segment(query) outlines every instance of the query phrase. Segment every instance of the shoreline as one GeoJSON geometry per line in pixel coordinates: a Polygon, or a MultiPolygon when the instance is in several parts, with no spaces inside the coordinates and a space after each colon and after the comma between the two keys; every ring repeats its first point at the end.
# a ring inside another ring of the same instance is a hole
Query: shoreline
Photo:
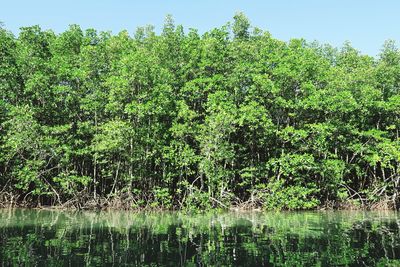
{"type": "Polygon", "coordinates": [[[157,207],[144,206],[146,207],[130,207],[121,205],[117,206],[106,205],[102,206],[98,205],[94,205],[88,201],[87,205],[80,206],[62,205],[34,205],[22,202],[4,203],[0,203],[0,209],[18,209],[41,210],[75,211],[121,211],[144,212],[176,212],[199,213],[214,211],[231,212],[269,212],[273,211],[280,212],[308,212],[331,211],[400,211],[396,208],[384,201],[377,202],[362,206],[356,205],[350,201],[339,203],[335,206],[329,205],[331,206],[325,205],[310,209],[266,209],[261,206],[251,207],[236,205],[221,207],[215,207],[208,209],[169,208],[157,207]]]}

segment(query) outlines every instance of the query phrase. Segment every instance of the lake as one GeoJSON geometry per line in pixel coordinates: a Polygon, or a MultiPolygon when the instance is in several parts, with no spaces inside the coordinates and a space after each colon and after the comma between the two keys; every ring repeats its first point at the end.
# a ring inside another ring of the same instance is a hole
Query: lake
{"type": "Polygon", "coordinates": [[[400,214],[392,212],[235,212],[186,215],[182,213],[167,212],[137,213],[125,211],[95,212],[10,209],[2,209],[0,213],[0,266],[400,266],[400,214]]]}

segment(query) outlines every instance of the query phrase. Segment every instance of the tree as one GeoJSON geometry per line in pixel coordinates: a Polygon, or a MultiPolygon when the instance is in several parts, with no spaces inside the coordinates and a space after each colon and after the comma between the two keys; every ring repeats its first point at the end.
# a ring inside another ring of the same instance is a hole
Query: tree
{"type": "Polygon", "coordinates": [[[233,25],[233,29],[234,37],[241,40],[244,40],[249,38],[249,33],[250,23],[247,17],[241,12],[237,12],[233,18],[234,20],[233,25]]]}

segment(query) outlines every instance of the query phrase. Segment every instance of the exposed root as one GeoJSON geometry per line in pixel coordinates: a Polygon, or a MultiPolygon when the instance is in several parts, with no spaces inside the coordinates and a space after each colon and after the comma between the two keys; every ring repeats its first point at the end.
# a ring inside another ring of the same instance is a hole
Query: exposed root
{"type": "MultiPolygon", "coordinates": [[[[41,202],[40,198],[29,195],[20,195],[7,192],[2,192],[0,195],[0,208],[15,208],[19,207],[26,208],[36,208],[43,209],[47,208],[54,209],[96,210],[114,209],[117,210],[150,210],[155,211],[171,209],[179,210],[184,208],[183,204],[169,208],[161,206],[152,205],[152,196],[136,196],[126,193],[104,197],[93,198],[91,194],[82,193],[59,204],[58,200],[54,201],[41,202]],[[143,199],[146,201],[141,201],[143,199]]],[[[317,209],[321,210],[395,210],[398,208],[392,198],[388,197],[371,203],[365,201],[361,204],[357,199],[349,199],[341,202],[335,201],[327,201],[317,209]]],[[[238,198],[231,199],[231,203],[214,198],[209,198],[215,207],[219,207],[226,210],[245,211],[245,210],[254,211],[259,211],[265,209],[264,200],[252,194],[247,201],[242,201],[238,198]]]]}

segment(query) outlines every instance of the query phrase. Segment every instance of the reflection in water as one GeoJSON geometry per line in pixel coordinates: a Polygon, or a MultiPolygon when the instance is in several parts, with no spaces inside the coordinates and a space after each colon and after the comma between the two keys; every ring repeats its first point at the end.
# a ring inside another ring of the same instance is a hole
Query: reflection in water
{"type": "Polygon", "coordinates": [[[234,213],[195,215],[191,216],[177,213],[88,212],[37,211],[17,209],[15,210],[0,210],[0,266],[165,266],[377,266],[400,266],[400,215],[391,212],[379,213],[334,212],[318,213],[234,213]]]}

